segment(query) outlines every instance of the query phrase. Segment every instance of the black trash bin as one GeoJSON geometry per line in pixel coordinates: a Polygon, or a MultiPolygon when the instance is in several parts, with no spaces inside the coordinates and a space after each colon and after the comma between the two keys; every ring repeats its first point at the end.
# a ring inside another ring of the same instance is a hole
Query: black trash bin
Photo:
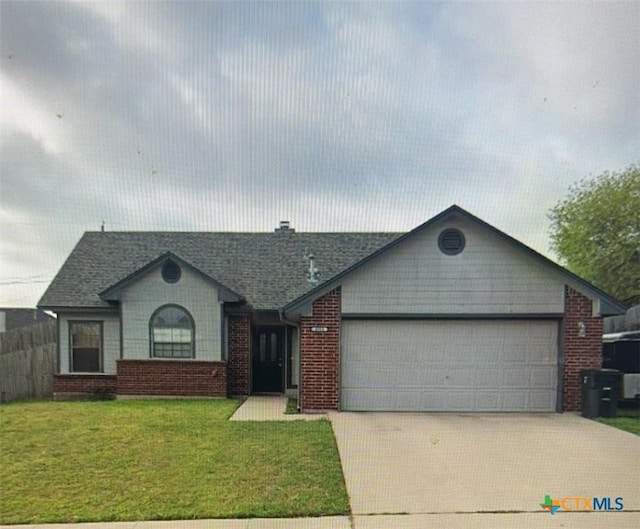
{"type": "Polygon", "coordinates": [[[581,371],[582,399],[582,415],[587,418],[602,417],[615,417],[621,392],[622,380],[622,372],[611,369],[593,369],[581,371]]]}
{"type": "Polygon", "coordinates": [[[600,392],[596,384],[596,374],[598,370],[595,370],[584,370],[580,372],[582,391],[582,416],[586,418],[591,418],[598,417],[599,411],[599,404],[600,392]]]}
{"type": "Polygon", "coordinates": [[[618,403],[621,396],[622,388],[622,379],[623,373],[613,369],[601,369],[597,376],[600,389],[600,417],[615,417],[617,413],[618,403]]]}

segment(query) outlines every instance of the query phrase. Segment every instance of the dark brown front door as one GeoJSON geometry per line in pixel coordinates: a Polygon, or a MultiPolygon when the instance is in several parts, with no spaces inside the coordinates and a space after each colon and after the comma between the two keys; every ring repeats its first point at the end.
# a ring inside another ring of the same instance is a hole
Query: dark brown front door
{"type": "Polygon", "coordinates": [[[254,332],[252,369],[253,387],[253,392],[283,392],[283,364],[285,337],[285,327],[256,327],[254,332]]]}

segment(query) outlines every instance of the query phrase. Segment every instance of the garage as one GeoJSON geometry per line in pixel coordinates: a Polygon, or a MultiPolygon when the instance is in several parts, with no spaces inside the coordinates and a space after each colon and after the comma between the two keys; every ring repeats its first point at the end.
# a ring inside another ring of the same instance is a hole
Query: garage
{"type": "Polygon", "coordinates": [[[556,412],[558,369],[558,320],[499,320],[392,320],[343,320],[341,330],[341,409],[353,411],[529,412],[556,412]]]}

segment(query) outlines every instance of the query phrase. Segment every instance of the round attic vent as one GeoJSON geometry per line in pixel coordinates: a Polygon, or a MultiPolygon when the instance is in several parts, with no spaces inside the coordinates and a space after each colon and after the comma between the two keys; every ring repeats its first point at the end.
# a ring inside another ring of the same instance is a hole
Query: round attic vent
{"type": "Polygon", "coordinates": [[[171,261],[167,261],[162,267],[161,272],[163,280],[168,283],[174,283],[178,282],[181,276],[181,270],[179,266],[175,262],[171,261]]]}
{"type": "Polygon", "coordinates": [[[450,228],[451,229],[446,229],[441,232],[438,238],[438,246],[443,253],[447,255],[456,255],[462,252],[465,246],[465,238],[462,232],[456,229],[450,228]]]}

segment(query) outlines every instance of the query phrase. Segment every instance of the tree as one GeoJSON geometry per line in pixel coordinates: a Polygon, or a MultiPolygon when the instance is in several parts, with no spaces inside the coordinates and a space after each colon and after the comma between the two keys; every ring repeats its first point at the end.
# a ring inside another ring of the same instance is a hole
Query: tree
{"type": "Polygon", "coordinates": [[[640,166],[633,165],[620,172],[607,172],[595,177],[583,179],[570,187],[568,197],[558,203],[550,210],[551,230],[551,245],[567,268],[627,304],[640,303],[640,166]]]}

